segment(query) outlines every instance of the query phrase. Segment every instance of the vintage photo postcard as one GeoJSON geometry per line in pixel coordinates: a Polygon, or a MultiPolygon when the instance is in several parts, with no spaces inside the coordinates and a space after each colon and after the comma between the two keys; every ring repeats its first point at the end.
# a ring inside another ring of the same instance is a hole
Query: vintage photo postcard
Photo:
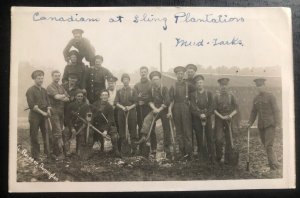
{"type": "Polygon", "coordinates": [[[276,7],[263,8],[157,7],[115,7],[87,8],[11,7],[11,52],[9,148],[9,192],[97,192],[150,191],[180,191],[295,188],[295,129],[291,9],[276,7]]]}

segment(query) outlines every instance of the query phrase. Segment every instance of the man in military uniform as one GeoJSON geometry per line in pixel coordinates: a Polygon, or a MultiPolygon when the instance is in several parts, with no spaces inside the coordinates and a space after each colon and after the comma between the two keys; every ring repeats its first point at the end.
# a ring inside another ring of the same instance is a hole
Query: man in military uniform
{"type": "Polygon", "coordinates": [[[86,121],[87,115],[90,111],[90,107],[87,103],[83,101],[84,97],[84,94],[82,90],[78,89],[75,94],[75,101],[70,104],[67,111],[69,116],[68,115],[67,125],[72,134],[73,138],[82,126],[83,130],[76,136],[76,143],[77,141],[76,148],[77,153],[82,159],[86,159],[91,156],[91,154],[93,143],[93,137],[92,130],[90,130],[90,134],[87,140],[87,133],[86,124],[79,118],[85,119],[86,121]]]}
{"type": "MultiPolygon", "coordinates": [[[[156,120],[161,119],[162,124],[163,128],[164,146],[164,150],[166,153],[166,157],[170,159],[171,159],[171,155],[170,148],[171,142],[170,127],[168,117],[168,107],[170,104],[170,99],[169,95],[168,88],[164,86],[162,86],[161,81],[161,73],[157,71],[154,71],[150,73],[150,78],[152,82],[152,86],[148,94],[150,96],[149,101],[149,107],[150,105],[152,111],[148,113],[149,114],[145,117],[141,131],[141,140],[138,142],[144,142],[148,133],[153,133],[153,130],[150,132],[151,123],[156,115],[156,120]]],[[[155,132],[154,135],[156,135],[155,132]]]]}
{"type": "Polygon", "coordinates": [[[52,105],[52,115],[50,119],[51,120],[52,128],[51,140],[53,149],[53,153],[56,157],[57,161],[58,160],[64,159],[63,139],[62,137],[63,133],[64,119],[64,111],[65,103],[69,102],[69,96],[67,92],[65,90],[62,85],[59,84],[61,74],[58,70],[54,70],[52,73],[52,77],[53,81],[47,88],[47,92],[49,96],[51,107],[52,105]]]}
{"type": "Polygon", "coordinates": [[[69,55],[69,52],[72,47],[76,48],[79,51],[78,62],[82,63],[82,59],[84,58],[91,64],[92,64],[94,56],[95,56],[95,49],[91,44],[88,39],[87,39],[81,36],[84,32],[83,30],[79,29],[76,29],[72,30],[72,31],[74,39],[73,37],[68,43],[66,47],[64,48],[63,53],[66,62],[67,62],[68,64],[71,58],[69,55]]]}
{"type": "Polygon", "coordinates": [[[214,146],[212,134],[212,127],[211,116],[214,110],[213,107],[213,97],[210,91],[205,90],[204,85],[204,77],[201,75],[196,75],[194,78],[197,88],[197,90],[191,94],[191,105],[192,119],[196,136],[197,145],[198,149],[198,154],[203,161],[207,157],[211,158],[210,159],[213,163],[215,159],[214,146]],[[206,145],[204,144],[206,140],[206,145]]]}
{"type": "Polygon", "coordinates": [[[265,84],[266,79],[262,78],[258,78],[254,80],[259,94],[255,97],[253,101],[253,105],[250,117],[248,123],[247,127],[250,128],[258,116],[258,128],[260,135],[261,140],[266,150],[269,164],[271,170],[275,170],[280,168],[276,155],[273,149],[273,145],[275,137],[275,129],[278,130],[280,125],[280,119],[279,110],[276,101],[276,99],[273,94],[266,91],[265,84]]]}
{"type": "Polygon", "coordinates": [[[170,97],[172,102],[169,107],[169,111],[168,116],[172,116],[172,111],[173,113],[174,122],[176,129],[176,133],[177,139],[179,143],[179,148],[182,155],[183,159],[191,160],[193,151],[192,144],[192,124],[189,100],[189,96],[191,92],[195,91],[192,86],[183,79],[184,75],[186,71],[185,67],[179,66],[174,68],[174,71],[178,80],[175,83],[170,89],[170,97]]]}
{"type": "Polygon", "coordinates": [[[106,89],[106,84],[105,86],[106,80],[107,78],[113,76],[110,71],[102,66],[103,61],[103,57],[99,55],[96,55],[94,61],[95,59],[95,65],[87,69],[86,74],[85,81],[85,85],[87,93],[87,98],[91,104],[96,101],[99,97],[99,94],[101,90],[106,89]]]}
{"type": "MultiPolygon", "coordinates": [[[[115,100],[115,104],[118,109],[118,118],[119,130],[121,145],[121,150],[122,152],[122,148],[126,143],[126,113],[128,113],[128,127],[127,125],[130,135],[130,141],[133,142],[137,141],[137,117],[136,112],[137,98],[137,94],[135,89],[133,89],[129,86],[130,78],[128,74],[123,74],[121,78],[121,82],[122,81],[124,86],[120,89],[117,92],[115,100]]],[[[132,154],[136,154],[136,146],[135,144],[131,144],[132,154]]]]}
{"type": "Polygon", "coordinates": [[[232,148],[230,142],[230,138],[229,127],[232,127],[232,120],[233,116],[237,114],[237,104],[234,97],[230,92],[229,94],[228,88],[229,78],[219,78],[218,82],[220,86],[220,90],[216,95],[214,99],[214,103],[215,109],[214,111],[215,115],[215,121],[216,155],[216,162],[220,162],[223,156],[224,138],[226,143],[225,150],[225,157],[224,161],[226,164],[229,163],[229,156],[232,151],[232,148]]]}
{"type": "Polygon", "coordinates": [[[44,72],[40,70],[35,70],[31,75],[31,77],[34,81],[34,85],[27,90],[26,95],[28,106],[30,110],[29,115],[30,132],[31,152],[32,157],[36,160],[39,160],[40,148],[38,137],[38,132],[40,128],[42,134],[44,145],[44,153],[50,158],[50,151],[48,150],[49,146],[47,140],[46,121],[51,115],[51,107],[48,95],[46,89],[42,87],[44,76],[44,72]]]}
{"type": "Polygon", "coordinates": [[[78,80],[77,82],[80,89],[85,89],[85,69],[86,71],[85,66],[82,62],[78,62],[78,57],[79,55],[77,51],[73,50],[69,52],[70,59],[70,63],[67,65],[65,67],[62,79],[62,83],[64,84],[68,82],[69,76],[69,75],[74,74],[76,74],[78,78],[78,80]]]}
{"type": "MultiPolygon", "coordinates": [[[[151,109],[148,103],[149,103],[150,95],[149,97],[149,92],[151,89],[151,83],[148,78],[148,68],[144,66],[143,65],[140,69],[140,74],[141,78],[140,82],[136,83],[134,87],[134,88],[137,92],[138,96],[137,117],[138,128],[139,134],[139,138],[141,138],[141,131],[144,119],[151,111],[151,109]]],[[[150,142],[153,155],[154,154],[156,153],[157,145],[156,137],[155,132],[155,123],[154,125],[151,134],[150,138],[150,142]]]]}
{"type": "MultiPolygon", "coordinates": [[[[102,90],[100,94],[100,100],[94,102],[92,107],[93,113],[93,125],[98,129],[105,134],[107,134],[110,136],[113,148],[113,152],[116,157],[121,157],[118,146],[119,137],[118,134],[114,119],[114,111],[112,106],[108,101],[109,96],[110,98],[109,91],[107,90],[102,90]]],[[[101,150],[104,151],[104,138],[98,133],[94,132],[94,135],[100,136],[97,138],[100,139],[101,145],[101,150]]]]}

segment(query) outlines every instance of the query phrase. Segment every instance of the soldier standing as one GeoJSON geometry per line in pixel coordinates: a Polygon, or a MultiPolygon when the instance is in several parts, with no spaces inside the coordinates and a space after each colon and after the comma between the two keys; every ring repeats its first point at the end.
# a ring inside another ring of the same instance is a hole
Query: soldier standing
{"type": "MultiPolygon", "coordinates": [[[[121,150],[122,152],[122,148],[125,143],[126,139],[126,113],[128,113],[128,128],[131,142],[133,142],[137,141],[137,117],[136,112],[137,94],[135,89],[133,89],[129,86],[130,78],[128,74],[123,74],[121,78],[121,80],[124,86],[120,89],[117,92],[115,100],[115,104],[118,109],[118,118],[119,130],[121,145],[121,150]]],[[[132,155],[136,154],[136,146],[135,144],[131,144],[132,148],[132,155]]]]}
{"type": "Polygon", "coordinates": [[[179,147],[180,151],[183,156],[183,158],[188,160],[192,159],[192,154],[193,150],[192,145],[192,124],[190,108],[189,99],[189,93],[193,91],[193,87],[188,84],[183,78],[186,70],[185,67],[179,66],[174,68],[174,73],[176,74],[177,80],[175,83],[175,85],[170,88],[170,97],[172,102],[169,108],[168,116],[172,116],[172,111],[173,113],[174,122],[176,130],[176,136],[179,143],[179,147]]]}
{"type": "Polygon", "coordinates": [[[143,142],[146,140],[146,136],[149,132],[153,134],[153,131],[150,132],[151,123],[153,120],[155,116],[156,118],[155,123],[158,119],[162,119],[161,120],[163,128],[164,146],[164,150],[166,153],[166,157],[171,160],[171,154],[170,150],[171,140],[170,128],[168,114],[168,107],[170,104],[170,99],[169,95],[168,88],[164,86],[162,86],[161,81],[161,73],[157,71],[154,71],[150,73],[150,78],[152,82],[152,86],[148,93],[150,97],[149,102],[149,106],[151,107],[152,111],[148,113],[149,114],[145,117],[141,131],[141,140],[138,142],[143,142]]]}
{"type": "Polygon", "coordinates": [[[191,94],[191,103],[192,119],[196,136],[197,145],[198,149],[198,154],[200,157],[200,159],[204,159],[209,156],[212,163],[215,159],[214,146],[212,134],[212,127],[211,116],[213,113],[213,97],[210,91],[205,90],[204,85],[204,77],[201,75],[196,75],[194,78],[197,88],[197,90],[191,94]],[[206,146],[205,144],[206,141],[206,146]]]}
{"type": "Polygon", "coordinates": [[[27,100],[28,106],[30,110],[29,115],[30,132],[31,150],[31,154],[34,159],[38,161],[39,159],[40,147],[38,139],[38,132],[40,128],[42,134],[44,145],[44,152],[49,158],[50,156],[49,145],[47,145],[46,119],[51,116],[51,108],[50,103],[46,89],[42,87],[44,76],[44,72],[40,70],[35,70],[31,76],[34,81],[34,85],[29,88],[26,93],[27,100]]]}
{"type": "Polygon", "coordinates": [[[107,78],[113,76],[110,71],[102,66],[103,61],[103,57],[99,55],[96,55],[94,59],[95,61],[95,65],[87,69],[85,80],[85,85],[87,93],[87,98],[91,104],[92,103],[99,99],[99,94],[101,90],[106,89],[106,84],[105,86],[106,80],[107,78]]]}
{"type": "Polygon", "coordinates": [[[214,99],[214,104],[215,108],[214,112],[216,116],[215,117],[215,127],[216,149],[216,162],[220,162],[223,156],[224,138],[226,143],[225,150],[225,157],[224,161],[226,164],[229,163],[229,156],[232,151],[230,140],[229,127],[232,127],[232,117],[237,114],[237,104],[234,97],[230,92],[229,94],[228,88],[229,78],[219,78],[218,82],[220,86],[220,90],[217,94],[214,99]]]}
{"type": "Polygon", "coordinates": [[[73,37],[68,43],[66,47],[64,48],[63,53],[65,60],[68,63],[70,61],[71,57],[69,56],[69,52],[72,47],[76,48],[79,51],[78,62],[82,63],[82,59],[85,58],[91,65],[95,54],[95,49],[91,44],[89,40],[81,36],[84,32],[83,30],[79,29],[73,29],[72,31],[74,39],[73,37]]]}
{"type": "Polygon", "coordinates": [[[276,99],[273,94],[266,91],[265,84],[266,79],[262,78],[258,78],[254,80],[259,94],[255,97],[253,101],[253,105],[251,113],[247,127],[250,128],[258,116],[258,128],[260,135],[261,140],[266,150],[269,165],[271,170],[275,170],[280,168],[276,155],[273,149],[273,145],[275,137],[275,129],[278,130],[280,125],[280,121],[279,110],[276,101],[276,99]]]}
{"type": "Polygon", "coordinates": [[[54,70],[52,73],[52,77],[53,81],[47,88],[47,92],[49,96],[51,107],[52,105],[52,115],[50,119],[51,120],[52,128],[51,140],[53,148],[53,153],[56,157],[57,160],[61,160],[64,159],[63,138],[62,140],[64,121],[64,107],[66,102],[69,102],[69,96],[67,92],[65,90],[62,85],[59,84],[61,74],[58,70],[54,70]]]}
{"type": "Polygon", "coordinates": [[[84,89],[85,89],[85,69],[85,65],[81,62],[78,61],[78,58],[79,54],[77,51],[73,50],[69,52],[70,59],[70,63],[67,65],[65,67],[63,75],[62,82],[64,84],[68,82],[69,76],[71,74],[76,74],[78,78],[78,84],[79,88],[84,89]]]}
{"type": "MultiPolygon", "coordinates": [[[[148,103],[150,98],[149,93],[151,89],[151,83],[148,78],[148,68],[144,66],[143,65],[140,69],[140,74],[141,78],[140,82],[136,83],[134,87],[134,88],[137,92],[138,96],[137,117],[138,128],[140,139],[141,137],[141,131],[145,117],[151,112],[151,109],[148,103]]],[[[150,138],[150,142],[152,151],[152,155],[156,153],[157,143],[156,139],[155,130],[156,125],[154,123],[151,134],[150,138]]]]}
{"type": "MultiPolygon", "coordinates": [[[[119,138],[116,126],[115,127],[114,112],[112,105],[108,102],[108,98],[110,97],[109,92],[108,90],[102,90],[100,93],[100,100],[96,101],[93,105],[93,122],[94,126],[106,135],[107,133],[111,138],[111,140],[113,148],[113,152],[116,157],[121,157],[120,152],[119,154],[118,144],[119,138]]],[[[101,142],[101,151],[104,151],[104,139],[100,134],[96,133],[93,133],[98,135],[101,142]]]]}

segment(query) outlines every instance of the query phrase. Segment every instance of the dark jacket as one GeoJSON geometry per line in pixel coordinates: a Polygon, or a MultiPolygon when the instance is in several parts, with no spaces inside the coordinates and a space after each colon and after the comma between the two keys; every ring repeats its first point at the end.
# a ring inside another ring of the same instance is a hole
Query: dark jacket
{"type": "Polygon", "coordinates": [[[191,111],[193,115],[198,116],[201,114],[205,114],[207,118],[208,117],[212,115],[214,110],[213,101],[213,97],[211,92],[206,90],[202,93],[202,94],[197,91],[193,92],[191,95],[191,111]]]}
{"type": "Polygon", "coordinates": [[[86,119],[86,116],[89,111],[90,113],[90,108],[88,104],[85,102],[79,103],[76,101],[75,101],[68,105],[67,110],[67,115],[68,113],[67,119],[69,119],[65,122],[67,122],[67,125],[70,129],[73,128],[77,129],[81,127],[83,123],[78,117],[79,116],[84,119],[86,119]]]}
{"type": "Polygon", "coordinates": [[[68,82],[69,75],[72,74],[76,74],[78,77],[78,84],[79,88],[84,89],[85,89],[85,76],[86,68],[84,64],[83,63],[79,63],[75,65],[66,65],[64,71],[62,79],[62,83],[64,84],[64,83],[68,82]]]}
{"type": "Polygon", "coordinates": [[[114,111],[112,106],[107,102],[102,102],[101,100],[97,100],[99,101],[94,102],[92,106],[93,118],[93,123],[97,129],[98,128],[101,131],[109,131],[111,127],[115,125],[114,115],[114,111]]]}

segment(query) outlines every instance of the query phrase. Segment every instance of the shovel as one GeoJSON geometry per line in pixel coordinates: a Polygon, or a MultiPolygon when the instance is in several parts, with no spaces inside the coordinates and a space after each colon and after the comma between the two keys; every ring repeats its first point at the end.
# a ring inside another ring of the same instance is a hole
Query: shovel
{"type": "Polygon", "coordinates": [[[141,152],[144,157],[148,158],[150,153],[151,147],[150,149],[151,145],[149,141],[149,140],[152,130],[153,127],[155,122],[158,115],[158,114],[155,115],[153,115],[153,119],[150,125],[149,131],[146,137],[145,136],[145,140],[141,143],[146,143],[144,144],[143,144],[141,152]]]}
{"type": "Polygon", "coordinates": [[[207,157],[207,152],[208,154],[207,149],[206,138],[205,133],[206,119],[202,119],[201,121],[202,129],[202,140],[203,150],[204,148],[203,152],[203,156],[204,158],[207,157]]]}
{"type": "Polygon", "coordinates": [[[169,117],[170,132],[171,134],[172,150],[172,160],[173,160],[175,159],[176,147],[174,135],[174,127],[172,121],[172,117],[169,117]]]}
{"type": "Polygon", "coordinates": [[[231,125],[231,121],[226,121],[228,125],[229,132],[230,142],[232,150],[229,154],[229,163],[234,166],[237,166],[239,162],[239,154],[238,150],[234,147],[233,143],[232,130],[231,125]]]}
{"type": "Polygon", "coordinates": [[[128,112],[124,112],[125,120],[125,141],[123,145],[122,146],[122,150],[124,154],[130,154],[131,150],[131,144],[129,132],[128,127],[128,120],[129,110],[128,112]]]}
{"type": "Polygon", "coordinates": [[[248,127],[247,131],[248,135],[247,144],[247,160],[246,171],[250,171],[250,130],[248,127]]]}

